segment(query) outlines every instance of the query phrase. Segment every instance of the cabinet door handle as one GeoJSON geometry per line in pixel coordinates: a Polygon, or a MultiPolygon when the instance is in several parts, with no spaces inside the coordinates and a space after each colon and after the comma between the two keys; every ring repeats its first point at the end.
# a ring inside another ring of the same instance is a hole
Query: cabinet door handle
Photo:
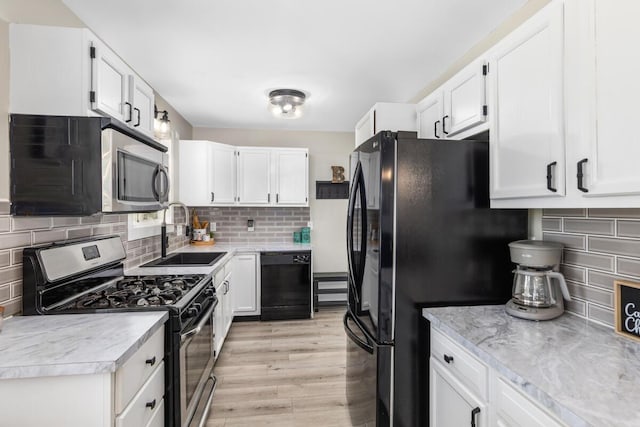
{"type": "Polygon", "coordinates": [[[279,203],[279,193],[276,193],[276,203],[279,203]]]}
{"type": "Polygon", "coordinates": [[[156,362],[156,357],[154,356],[150,359],[145,360],[145,364],[149,364],[150,366],[154,366],[156,362]]]}
{"type": "Polygon", "coordinates": [[[146,403],[145,407],[150,408],[152,411],[155,408],[156,404],[156,399],[152,400],[154,401],[148,402],[146,403]]]}
{"type": "Polygon", "coordinates": [[[134,108],[134,109],[137,113],[137,121],[134,127],[136,127],[140,126],[141,120],[141,114],[139,109],[138,108],[134,108]]]}
{"type": "Polygon", "coordinates": [[[442,122],[442,130],[445,135],[447,135],[450,133],[446,131],[446,119],[449,118],[449,115],[447,115],[443,117],[442,122]]]}
{"type": "Polygon", "coordinates": [[[478,407],[475,408],[471,410],[471,427],[477,427],[476,418],[476,417],[481,411],[482,410],[478,407]]]}
{"type": "Polygon", "coordinates": [[[448,362],[448,364],[453,362],[454,361],[454,357],[452,356],[450,356],[446,354],[444,354],[444,359],[447,364],[448,362]]]}
{"type": "Polygon", "coordinates": [[[128,117],[125,121],[126,123],[130,123],[132,120],[132,104],[128,102],[125,102],[125,106],[126,105],[129,107],[128,112],[128,117]]]}
{"type": "Polygon", "coordinates": [[[548,164],[546,168],[547,173],[546,177],[547,181],[547,189],[552,192],[557,192],[556,188],[552,187],[552,181],[553,177],[552,172],[552,168],[556,166],[557,162],[555,161],[553,162],[548,164]]]}
{"type": "Polygon", "coordinates": [[[584,158],[577,163],[577,187],[580,191],[585,192],[585,193],[589,191],[585,186],[584,188],[584,172],[583,170],[584,164],[588,162],[588,158],[584,158]]]}
{"type": "Polygon", "coordinates": [[[270,203],[270,193],[268,193],[268,203],[270,203]]]}
{"type": "Polygon", "coordinates": [[[211,202],[214,202],[215,197],[214,192],[211,192],[211,202]]]}
{"type": "Polygon", "coordinates": [[[440,137],[437,132],[437,127],[440,122],[440,120],[439,120],[435,122],[434,123],[434,134],[435,138],[437,138],[439,139],[440,137]]]}

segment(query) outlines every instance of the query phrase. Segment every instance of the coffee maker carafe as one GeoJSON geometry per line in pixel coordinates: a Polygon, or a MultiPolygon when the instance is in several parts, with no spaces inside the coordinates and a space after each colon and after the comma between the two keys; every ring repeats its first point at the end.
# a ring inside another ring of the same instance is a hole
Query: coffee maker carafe
{"type": "Polygon", "coordinates": [[[555,270],[560,262],[563,245],[559,243],[533,240],[522,240],[509,243],[511,261],[518,265],[514,273],[512,299],[507,302],[505,309],[508,314],[518,317],[531,320],[549,320],[560,316],[564,311],[563,297],[567,300],[571,300],[567,286],[563,275],[555,270]]]}

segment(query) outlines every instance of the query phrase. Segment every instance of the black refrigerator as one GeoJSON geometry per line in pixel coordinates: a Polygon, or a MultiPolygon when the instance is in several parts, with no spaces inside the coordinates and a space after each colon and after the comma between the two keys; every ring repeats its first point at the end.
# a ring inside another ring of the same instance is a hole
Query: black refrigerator
{"type": "Polygon", "coordinates": [[[489,144],[486,140],[418,140],[415,133],[383,131],[359,146],[351,155],[351,182],[347,226],[347,245],[349,272],[348,309],[344,317],[344,326],[347,337],[347,398],[352,424],[356,426],[388,426],[403,427],[428,426],[428,385],[429,327],[421,315],[422,307],[505,303],[511,297],[512,269],[507,243],[527,237],[528,211],[489,209],[489,144]]]}

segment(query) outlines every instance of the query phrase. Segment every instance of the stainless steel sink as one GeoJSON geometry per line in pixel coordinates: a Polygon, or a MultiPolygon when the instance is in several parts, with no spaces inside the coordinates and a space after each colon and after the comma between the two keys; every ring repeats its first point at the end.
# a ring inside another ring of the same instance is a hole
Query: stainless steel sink
{"type": "Polygon", "coordinates": [[[171,254],[164,258],[160,258],[143,265],[140,267],[169,267],[190,266],[194,267],[201,266],[211,266],[220,258],[226,254],[226,252],[180,252],[171,254]]]}

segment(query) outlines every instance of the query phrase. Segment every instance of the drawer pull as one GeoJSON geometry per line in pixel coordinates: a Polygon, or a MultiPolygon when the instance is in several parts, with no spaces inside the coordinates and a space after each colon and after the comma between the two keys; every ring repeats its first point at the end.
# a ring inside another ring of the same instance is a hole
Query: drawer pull
{"type": "Polygon", "coordinates": [[[481,410],[478,406],[471,411],[471,427],[475,427],[477,426],[476,421],[476,415],[480,413],[481,411],[481,410]]]}
{"type": "Polygon", "coordinates": [[[450,356],[446,354],[444,354],[444,361],[449,364],[450,362],[451,364],[454,360],[454,357],[452,356],[450,356]]]}
{"type": "Polygon", "coordinates": [[[156,404],[156,399],[152,400],[154,401],[148,402],[147,402],[145,406],[148,408],[150,408],[152,410],[155,408],[156,404]]]}
{"type": "Polygon", "coordinates": [[[145,364],[149,364],[150,366],[154,366],[156,362],[156,358],[154,355],[151,359],[147,359],[145,362],[145,364]]]}

